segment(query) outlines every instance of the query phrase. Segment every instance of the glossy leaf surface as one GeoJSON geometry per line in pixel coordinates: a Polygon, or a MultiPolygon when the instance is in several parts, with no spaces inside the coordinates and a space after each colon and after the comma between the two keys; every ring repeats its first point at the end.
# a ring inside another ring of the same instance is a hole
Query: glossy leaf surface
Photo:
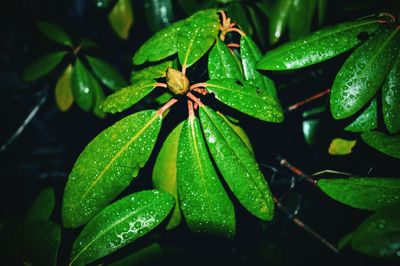
{"type": "Polygon", "coordinates": [[[103,101],[101,105],[101,109],[105,112],[114,113],[121,112],[132,106],[143,98],[151,92],[153,91],[156,86],[156,82],[153,80],[148,81],[142,81],[131,85],[120,90],[109,96],[103,101]]]}
{"type": "Polygon", "coordinates": [[[68,65],[64,72],[57,82],[55,89],[55,97],[57,105],[61,111],[67,111],[72,105],[74,100],[72,92],[72,83],[73,69],[72,65],[68,65]]]}
{"type": "Polygon", "coordinates": [[[22,77],[21,77],[23,81],[28,82],[32,82],[46,75],[55,68],[57,67],[57,66],[62,60],[66,54],[66,52],[64,51],[58,51],[60,52],[55,52],[49,53],[42,57],[34,61],[29,65],[26,68],[23,73],[22,77]]]}
{"type": "Polygon", "coordinates": [[[209,54],[208,59],[208,71],[210,79],[217,79],[230,78],[238,80],[242,80],[243,76],[241,70],[239,66],[236,62],[234,57],[231,53],[226,45],[218,37],[216,42],[209,54]]]}
{"type": "Polygon", "coordinates": [[[210,159],[198,119],[194,116],[187,119],[183,126],[179,141],[178,151],[177,166],[178,193],[182,211],[189,228],[194,232],[232,237],[235,233],[235,215],[233,205],[223,187],[210,159]]]}
{"type": "Polygon", "coordinates": [[[106,115],[104,111],[100,108],[100,105],[103,101],[105,97],[105,95],[101,86],[99,82],[94,77],[91,73],[90,76],[90,78],[92,86],[94,93],[94,102],[93,113],[100,118],[104,118],[106,115]]]}
{"type": "Polygon", "coordinates": [[[163,221],[169,213],[173,206],[174,200],[169,194],[155,190],[148,190],[135,193],[121,199],[106,208],[93,218],[85,227],[75,241],[72,250],[70,265],[85,265],[95,260],[103,257],[121,248],[148,233],[163,221]]]}
{"type": "Polygon", "coordinates": [[[214,93],[216,98],[231,107],[249,115],[264,121],[273,122],[282,122],[284,118],[280,104],[275,97],[270,95],[262,90],[254,87],[247,83],[245,87],[239,84],[235,80],[229,79],[220,79],[218,80],[210,80],[206,82],[206,89],[209,91],[214,93]]]}
{"type": "Polygon", "coordinates": [[[102,132],[88,144],[78,158],[69,176],[65,190],[62,211],[63,222],[65,227],[77,227],[88,222],[92,217],[102,209],[121,192],[125,189],[138,174],[140,168],[144,166],[148,159],[151,153],[161,126],[161,117],[155,110],[147,110],[127,116],[102,132]]]}
{"type": "Polygon", "coordinates": [[[377,97],[375,97],[364,111],[349,125],[345,128],[345,130],[353,132],[363,132],[372,130],[377,128],[378,122],[378,112],[377,97]]]}
{"type": "Polygon", "coordinates": [[[174,17],[172,4],[172,0],[144,0],[143,3],[146,17],[146,21],[150,28],[153,32],[157,31],[167,26],[173,21],[174,17]]]}
{"type": "Polygon", "coordinates": [[[129,32],[132,26],[133,22],[133,12],[132,7],[131,0],[117,0],[117,2],[111,11],[108,16],[108,19],[114,32],[122,39],[126,40],[129,36],[129,32]]]}
{"type": "Polygon", "coordinates": [[[172,61],[165,61],[163,63],[148,67],[138,71],[133,71],[131,77],[131,83],[136,83],[145,80],[150,80],[162,77],[165,77],[167,69],[170,67],[172,67],[173,63],[172,61]]]}
{"type": "Polygon", "coordinates": [[[340,138],[334,138],[330,144],[328,151],[330,155],[347,155],[351,153],[352,152],[352,148],[356,145],[356,140],[348,140],[340,138]]]}
{"type": "Polygon", "coordinates": [[[370,132],[366,132],[361,135],[363,141],[373,148],[385,154],[396,158],[400,158],[400,135],[387,135],[381,132],[376,131],[372,131],[370,132]]]}
{"type": "Polygon", "coordinates": [[[48,38],[53,41],[63,45],[70,46],[72,46],[72,42],[70,38],[66,32],[60,27],[52,23],[50,23],[45,21],[42,21],[38,22],[38,27],[41,32],[48,38]]]}
{"type": "Polygon", "coordinates": [[[91,74],[79,59],[78,58],[73,69],[73,80],[72,78],[73,86],[73,96],[75,100],[79,107],[81,107],[84,111],[88,111],[92,108],[95,103],[95,92],[92,85],[92,79],[91,74]]]}
{"type": "Polygon", "coordinates": [[[391,70],[384,83],[382,87],[382,103],[384,122],[389,132],[392,133],[398,132],[400,129],[400,53],[396,61],[391,70]]]}
{"type": "Polygon", "coordinates": [[[99,79],[104,85],[113,90],[118,90],[123,87],[127,85],[127,81],[110,65],[106,62],[102,60],[95,57],[87,56],[87,59],[90,66],[93,70],[93,72],[99,79]]]}
{"type": "Polygon", "coordinates": [[[25,223],[27,223],[35,221],[48,220],[52,213],[54,208],[55,202],[55,196],[54,189],[50,187],[47,187],[41,191],[39,195],[35,198],[27,212],[25,219],[25,223]]]}
{"type": "Polygon", "coordinates": [[[290,42],[283,45],[266,53],[258,63],[256,68],[266,70],[288,70],[301,68],[321,62],[336,56],[356,46],[360,41],[357,36],[363,32],[370,34],[377,30],[380,24],[375,20],[364,21],[348,22],[325,28],[315,32],[299,40],[290,42]]]}
{"type": "Polygon", "coordinates": [[[288,18],[288,28],[289,36],[290,40],[295,40],[306,35],[310,31],[313,17],[316,7],[316,0],[306,0],[308,1],[300,0],[293,0],[290,10],[290,14],[288,18]]]}
{"type": "Polygon", "coordinates": [[[177,187],[177,159],[179,138],[182,130],[183,122],[177,126],[173,129],[164,142],[158,155],[153,169],[152,179],[154,187],[159,190],[166,192],[174,196],[175,200],[175,205],[174,210],[170,219],[166,227],[168,229],[174,228],[181,223],[181,214],[179,204],[178,194],[177,187]]]}
{"type": "Polygon", "coordinates": [[[397,56],[400,50],[400,28],[395,30],[387,30],[379,32],[374,35],[356,50],[346,61],[340,70],[336,77],[331,90],[330,105],[332,114],[335,119],[342,119],[351,116],[363,107],[376,93],[390,71],[393,63],[397,56]]]}
{"type": "Polygon", "coordinates": [[[291,7],[293,0],[280,0],[282,1],[277,1],[270,12],[270,17],[269,15],[270,20],[269,27],[270,25],[269,31],[270,43],[273,44],[279,41],[285,30],[287,23],[291,7]]]}
{"type": "Polygon", "coordinates": [[[209,149],[219,170],[233,193],[244,207],[251,213],[262,220],[272,220],[274,213],[274,201],[268,185],[251,152],[246,145],[230,126],[225,122],[223,118],[218,115],[208,107],[204,106],[200,108],[200,117],[203,130],[209,149]]]}

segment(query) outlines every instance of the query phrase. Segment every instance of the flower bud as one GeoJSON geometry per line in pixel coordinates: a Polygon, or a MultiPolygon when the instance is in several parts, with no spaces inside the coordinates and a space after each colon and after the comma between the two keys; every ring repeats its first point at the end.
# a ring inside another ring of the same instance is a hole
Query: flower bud
{"type": "Polygon", "coordinates": [[[167,85],[169,89],[173,94],[178,95],[182,95],[188,92],[189,88],[189,81],[185,75],[179,71],[175,69],[169,67],[166,73],[166,77],[167,85]]]}

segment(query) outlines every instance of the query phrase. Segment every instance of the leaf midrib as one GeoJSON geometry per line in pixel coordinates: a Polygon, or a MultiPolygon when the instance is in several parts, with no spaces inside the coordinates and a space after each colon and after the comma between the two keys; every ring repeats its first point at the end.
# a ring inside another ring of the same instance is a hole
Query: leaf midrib
{"type": "MultiPolygon", "coordinates": [[[[235,94],[242,94],[257,100],[258,101],[267,103],[266,98],[270,95],[264,95],[258,96],[260,95],[255,95],[248,93],[247,92],[244,88],[243,90],[237,89],[232,89],[228,87],[224,86],[207,83],[206,84],[206,88],[207,86],[212,88],[212,87],[221,89],[229,92],[233,92],[235,94]]],[[[234,86],[238,86],[240,85],[232,84],[234,86]]],[[[242,87],[242,86],[240,87],[245,88],[244,86],[242,87]]],[[[248,88],[251,89],[253,88],[248,88]]]]}

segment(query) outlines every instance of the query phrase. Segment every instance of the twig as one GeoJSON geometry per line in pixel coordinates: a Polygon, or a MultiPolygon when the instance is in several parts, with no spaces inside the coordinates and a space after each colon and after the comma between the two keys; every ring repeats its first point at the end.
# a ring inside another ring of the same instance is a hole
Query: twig
{"type": "Polygon", "coordinates": [[[309,182],[313,184],[314,185],[316,184],[316,180],[313,179],[312,176],[306,174],[298,168],[294,166],[285,159],[281,158],[283,159],[280,159],[280,165],[281,165],[285,167],[297,175],[309,182]]]}
{"type": "Polygon", "coordinates": [[[245,33],[239,29],[235,28],[229,28],[225,31],[230,32],[236,32],[240,34],[241,36],[245,36],[245,33]]]}
{"type": "Polygon", "coordinates": [[[240,44],[234,43],[229,43],[228,42],[227,47],[234,48],[240,48],[240,44]]]}
{"type": "Polygon", "coordinates": [[[193,106],[193,102],[190,100],[187,101],[188,109],[188,114],[190,118],[193,118],[195,116],[193,106]]]}
{"type": "Polygon", "coordinates": [[[196,88],[202,87],[206,87],[207,84],[203,82],[199,83],[196,83],[192,85],[189,87],[189,91],[190,91],[196,88]]]}
{"type": "Polygon", "coordinates": [[[189,92],[189,93],[186,94],[187,97],[192,100],[196,103],[201,107],[204,107],[204,105],[199,98],[195,97],[194,95],[189,92]]]}
{"type": "Polygon", "coordinates": [[[344,175],[348,176],[352,176],[352,174],[344,172],[337,171],[328,169],[326,170],[320,171],[312,174],[311,176],[315,177],[322,174],[328,173],[333,174],[344,175]]]}
{"type": "Polygon", "coordinates": [[[310,97],[297,103],[290,106],[287,109],[288,112],[292,111],[296,109],[305,104],[320,98],[324,96],[329,93],[331,89],[329,88],[325,90],[310,97]]]}
{"type": "Polygon", "coordinates": [[[177,102],[179,102],[177,101],[179,100],[174,98],[170,100],[156,112],[160,115],[161,115],[172,106],[177,102]]]}
{"type": "Polygon", "coordinates": [[[167,84],[159,82],[158,81],[155,85],[156,87],[160,87],[167,88],[167,84]]]}

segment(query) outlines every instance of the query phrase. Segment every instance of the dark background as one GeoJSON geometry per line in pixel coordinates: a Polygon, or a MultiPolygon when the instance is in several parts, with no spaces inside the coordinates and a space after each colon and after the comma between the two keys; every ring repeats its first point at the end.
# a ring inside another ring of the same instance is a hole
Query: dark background
{"type": "MultiPolygon", "coordinates": [[[[66,180],[75,160],[86,144],[100,132],[125,115],[146,106],[142,105],[122,114],[108,116],[102,120],[90,113],[86,113],[75,106],[65,114],[59,111],[55,104],[53,88],[61,69],[33,84],[21,83],[20,77],[24,67],[38,57],[51,50],[56,50],[59,46],[49,41],[37,31],[36,22],[42,20],[50,21],[63,27],[75,39],[88,38],[98,42],[101,46],[92,52],[111,63],[128,79],[132,69],[131,57],[136,50],[152,33],[149,28],[142,1],[134,1],[134,24],[128,40],[122,41],[112,31],[107,20],[108,9],[98,9],[92,0],[57,1],[43,0],[31,1],[15,0],[1,5],[0,84],[0,145],[6,142],[34,108],[42,101],[39,111],[19,137],[0,153],[0,217],[1,227],[6,221],[22,219],[30,203],[43,187],[52,186],[56,189],[57,204],[52,219],[60,223],[60,205],[66,180]]],[[[350,139],[360,139],[357,134],[345,133],[342,129],[348,121],[341,122],[333,121],[328,112],[317,117],[322,120],[316,146],[309,146],[304,140],[302,129],[302,112],[327,102],[326,97],[286,114],[285,122],[281,124],[269,124],[239,115],[241,123],[248,133],[255,149],[256,157],[259,163],[276,167],[279,171],[272,180],[272,170],[263,168],[275,196],[284,196],[282,201],[288,212],[277,211],[276,218],[270,223],[262,223],[245,211],[237,203],[237,236],[231,241],[190,235],[184,224],[172,232],[157,230],[105,260],[110,261],[136,250],[155,239],[164,246],[173,248],[169,255],[160,259],[163,264],[196,265],[224,263],[234,265],[303,265],[311,263],[330,265],[341,263],[351,263],[357,265],[390,265],[391,262],[372,259],[346,248],[341,254],[335,254],[322,243],[304,230],[293,224],[291,220],[296,211],[297,217],[336,246],[342,236],[356,228],[370,213],[345,206],[330,199],[309,183],[302,181],[287,170],[279,166],[278,155],[288,160],[297,167],[310,174],[327,169],[348,172],[356,176],[398,176],[396,161],[373,150],[359,140],[350,156],[330,156],[327,151],[331,139],[339,136],[350,139]],[[289,187],[294,180],[294,188],[289,187]]],[[[265,73],[277,83],[282,106],[286,107],[330,87],[338,70],[349,54],[345,54],[322,64],[290,73],[265,73]]],[[[325,26],[357,18],[384,10],[390,1],[329,1],[325,26]]],[[[140,190],[151,188],[151,172],[155,157],[169,129],[168,121],[174,113],[179,117],[185,118],[186,108],[178,105],[166,120],[152,157],[137,178],[122,196],[140,190]]],[[[63,240],[59,253],[59,265],[65,265],[74,239],[79,230],[63,230],[63,240]]],[[[178,5],[174,5],[175,20],[186,17],[178,5]]],[[[199,75],[189,70],[192,81],[199,75]]],[[[332,177],[327,174],[322,177],[332,177]]]]}

